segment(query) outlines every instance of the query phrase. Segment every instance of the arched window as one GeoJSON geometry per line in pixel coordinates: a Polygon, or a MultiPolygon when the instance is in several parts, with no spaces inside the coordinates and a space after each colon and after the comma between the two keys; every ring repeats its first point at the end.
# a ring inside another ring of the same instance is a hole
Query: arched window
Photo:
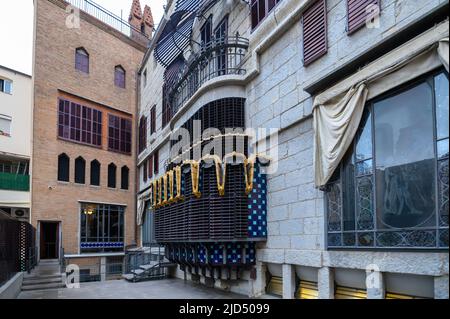
{"type": "Polygon", "coordinates": [[[115,84],[116,86],[121,88],[125,88],[126,78],[126,73],[123,67],[121,66],[116,66],[115,69],[115,84]]]}
{"type": "Polygon", "coordinates": [[[65,153],[58,155],[58,181],[69,182],[69,173],[70,163],[70,159],[65,153]]]}
{"type": "Polygon", "coordinates": [[[129,188],[129,169],[127,166],[123,166],[121,169],[121,189],[126,190],[130,189],[129,188]]]}
{"type": "Polygon", "coordinates": [[[85,49],[83,48],[77,48],[75,54],[75,67],[76,69],[85,73],[89,73],[89,55],[85,49]]]}
{"type": "Polygon", "coordinates": [[[91,185],[96,186],[100,186],[100,178],[101,164],[96,160],[95,160],[91,162],[90,182],[91,185]]]}
{"type": "Polygon", "coordinates": [[[86,164],[85,160],[82,157],[78,157],[75,161],[75,183],[80,184],[85,184],[85,176],[86,164]]]}
{"type": "Polygon", "coordinates": [[[116,172],[117,168],[115,164],[111,163],[108,167],[108,187],[111,188],[116,188],[116,172]]]}

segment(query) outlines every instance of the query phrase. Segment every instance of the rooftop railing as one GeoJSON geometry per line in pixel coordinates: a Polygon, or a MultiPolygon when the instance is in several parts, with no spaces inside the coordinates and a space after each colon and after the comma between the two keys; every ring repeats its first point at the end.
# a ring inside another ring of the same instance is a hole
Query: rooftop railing
{"type": "Polygon", "coordinates": [[[130,38],[132,31],[136,32],[142,36],[148,39],[148,37],[140,30],[134,27],[122,18],[111,12],[94,2],[89,0],[64,0],[68,3],[73,6],[78,8],[88,14],[94,17],[104,23],[121,32],[130,38]]]}

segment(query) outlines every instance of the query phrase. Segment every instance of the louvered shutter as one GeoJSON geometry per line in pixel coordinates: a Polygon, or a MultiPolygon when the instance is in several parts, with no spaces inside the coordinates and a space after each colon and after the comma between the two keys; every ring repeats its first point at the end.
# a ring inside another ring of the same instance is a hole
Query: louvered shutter
{"type": "Polygon", "coordinates": [[[379,12],[380,4],[380,0],[347,0],[347,29],[348,35],[356,31],[365,25],[366,21],[368,17],[373,15],[375,11],[374,9],[378,10],[378,14],[379,12]]]}
{"type": "Polygon", "coordinates": [[[304,65],[306,66],[313,62],[322,56],[327,53],[327,21],[326,0],[318,0],[309,8],[303,13],[303,47],[304,65]]]}

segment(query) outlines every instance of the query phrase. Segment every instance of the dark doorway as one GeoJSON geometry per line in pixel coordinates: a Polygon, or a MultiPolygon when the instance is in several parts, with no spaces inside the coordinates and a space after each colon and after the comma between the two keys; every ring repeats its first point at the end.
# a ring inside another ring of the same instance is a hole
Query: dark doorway
{"type": "Polygon", "coordinates": [[[58,259],[59,255],[58,226],[58,222],[40,222],[40,259],[58,259]]]}

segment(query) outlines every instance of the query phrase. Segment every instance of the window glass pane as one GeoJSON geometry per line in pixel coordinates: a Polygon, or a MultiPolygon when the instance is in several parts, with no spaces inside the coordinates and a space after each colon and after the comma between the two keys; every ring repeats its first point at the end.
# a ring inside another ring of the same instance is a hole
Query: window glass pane
{"type": "Polygon", "coordinates": [[[449,155],[449,139],[445,139],[438,142],[437,145],[438,159],[447,158],[449,155]]]}
{"type": "Polygon", "coordinates": [[[359,161],[367,159],[372,158],[372,122],[371,124],[372,118],[370,111],[366,111],[363,116],[361,127],[358,133],[357,143],[356,148],[356,160],[359,161]]]}
{"type": "Polygon", "coordinates": [[[446,75],[443,73],[435,77],[435,87],[436,109],[437,131],[437,138],[440,139],[444,138],[449,137],[449,81],[446,75]]]}
{"type": "Polygon", "coordinates": [[[343,215],[344,231],[355,230],[355,192],[354,185],[355,171],[355,167],[353,159],[353,145],[350,151],[344,160],[344,165],[342,178],[343,188],[343,215]]]}
{"type": "Polygon", "coordinates": [[[0,135],[5,135],[9,136],[11,133],[11,121],[10,119],[0,118],[0,135]]]}
{"type": "Polygon", "coordinates": [[[435,210],[435,180],[432,99],[431,87],[425,82],[413,88],[395,96],[374,104],[375,120],[375,144],[377,191],[377,214],[380,223],[379,227],[409,227],[420,226],[433,217],[435,210]]]}

